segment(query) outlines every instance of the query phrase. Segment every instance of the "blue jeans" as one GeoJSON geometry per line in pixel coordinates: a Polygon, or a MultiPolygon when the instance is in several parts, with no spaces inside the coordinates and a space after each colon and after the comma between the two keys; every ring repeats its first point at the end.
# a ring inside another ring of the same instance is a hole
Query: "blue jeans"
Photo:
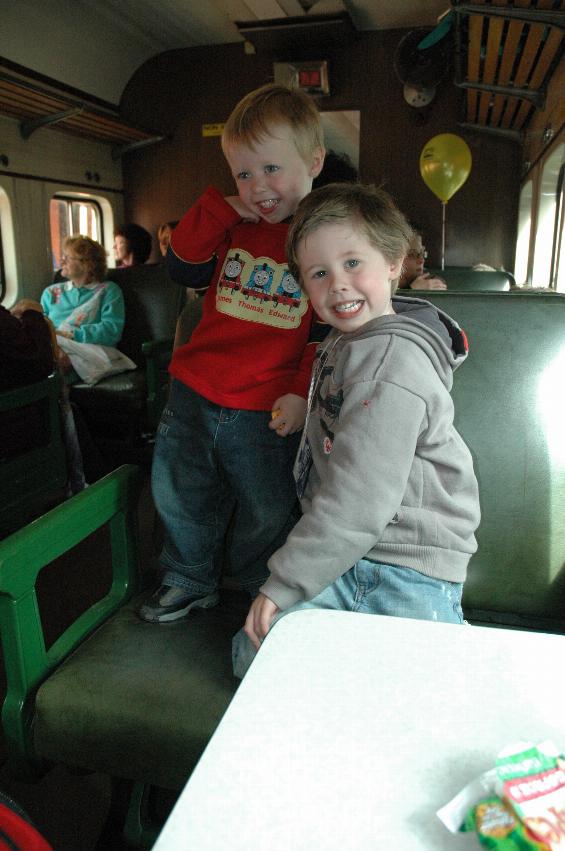
{"type": "Polygon", "coordinates": [[[170,396],[159,424],[154,452],[152,472],[152,488],[155,505],[164,525],[165,537],[160,562],[165,571],[163,583],[184,588],[194,594],[206,595],[218,588],[227,527],[231,520],[228,553],[231,576],[238,587],[255,593],[268,576],[267,562],[273,552],[282,545],[299,516],[292,469],[299,441],[299,433],[282,439],[268,428],[271,413],[223,408],[210,402],[177,380],[172,380],[170,396]]]}
{"type": "MultiPolygon", "coordinates": [[[[428,577],[411,568],[374,562],[362,559],[332,584],[311,600],[300,602],[279,614],[274,620],[271,628],[278,619],[291,612],[307,609],[327,609],[439,621],[457,624],[464,623],[461,601],[463,585],[428,577]]],[[[243,677],[257,652],[242,629],[235,636],[232,643],[232,660],[235,677],[243,677]]]]}

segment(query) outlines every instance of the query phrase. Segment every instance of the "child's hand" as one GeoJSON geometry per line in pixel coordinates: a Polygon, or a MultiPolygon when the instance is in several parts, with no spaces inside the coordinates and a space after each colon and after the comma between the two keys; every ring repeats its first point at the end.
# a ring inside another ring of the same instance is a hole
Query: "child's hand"
{"type": "Polygon", "coordinates": [[[253,602],[248,613],[244,627],[244,631],[251,641],[256,649],[258,650],[268,631],[277,613],[280,611],[276,604],[260,592],[253,602]]]}
{"type": "Polygon", "coordinates": [[[269,424],[269,428],[276,431],[279,436],[284,437],[297,431],[303,427],[305,421],[307,404],[305,399],[295,394],[290,393],[280,397],[273,403],[272,410],[272,418],[269,424]]]}
{"type": "Polygon", "coordinates": [[[224,199],[241,217],[244,221],[251,222],[260,222],[260,216],[254,211],[248,208],[242,201],[240,197],[237,195],[235,196],[228,196],[224,199]]]}

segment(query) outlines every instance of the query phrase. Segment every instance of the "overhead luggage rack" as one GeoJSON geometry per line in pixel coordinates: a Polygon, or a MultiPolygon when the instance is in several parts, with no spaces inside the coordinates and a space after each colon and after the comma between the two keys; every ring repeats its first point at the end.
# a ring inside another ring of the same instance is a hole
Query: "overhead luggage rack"
{"type": "Polygon", "coordinates": [[[544,108],[547,84],[562,54],[565,28],[565,0],[476,0],[472,3],[459,2],[452,6],[456,14],[457,50],[456,84],[467,90],[466,105],[466,126],[471,129],[480,129],[522,141],[524,130],[534,110],[544,108]],[[467,44],[465,67],[461,45],[465,40],[467,44]]]}
{"type": "Polygon", "coordinates": [[[40,84],[23,76],[9,73],[0,68],[0,113],[19,120],[22,139],[28,139],[39,129],[49,126],[71,134],[113,145],[112,156],[116,159],[132,149],[156,143],[165,137],[149,130],[138,127],[120,118],[118,111],[89,102],[86,95],[84,99],[72,96],[53,87],[40,84]]]}

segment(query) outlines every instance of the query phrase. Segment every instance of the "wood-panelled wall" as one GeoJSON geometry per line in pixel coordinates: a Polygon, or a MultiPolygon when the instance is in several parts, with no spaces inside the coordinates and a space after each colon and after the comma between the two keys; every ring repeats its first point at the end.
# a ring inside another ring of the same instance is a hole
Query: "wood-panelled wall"
{"type": "Polygon", "coordinates": [[[436,134],[450,132],[463,136],[471,148],[474,163],[468,181],[447,204],[446,265],[471,265],[477,262],[513,269],[521,154],[520,147],[507,139],[461,131],[463,97],[447,75],[430,106],[417,110],[404,103],[402,86],[393,69],[394,50],[405,31],[359,33],[354,42],[322,51],[300,43],[285,51],[263,48],[253,55],[245,54],[242,43],[168,51],[150,60],[138,70],[125,89],[121,105],[123,117],[168,134],[168,140],[124,157],[124,184],[127,216],[154,232],[159,222],[179,218],[210,182],[229,195],[235,190],[222,154],[219,137],[202,137],[202,124],[224,122],[237,101],[249,91],[273,79],[273,62],[328,59],[331,96],[317,100],[321,110],[359,109],[361,113],[360,168],[361,180],[384,185],[408,217],[422,226],[432,265],[439,265],[441,253],[441,204],[421,180],[418,160],[423,146],[436,134]]]}

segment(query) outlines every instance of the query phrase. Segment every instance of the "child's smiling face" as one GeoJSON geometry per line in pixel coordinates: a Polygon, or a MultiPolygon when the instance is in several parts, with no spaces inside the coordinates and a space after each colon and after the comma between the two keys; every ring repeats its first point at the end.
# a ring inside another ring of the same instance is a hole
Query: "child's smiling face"
{"type": "Polygon", "coordinates": [[[394,313],[391,302],[391,282],[399,276],[402,260],[391,263],[369,242],[361,226],[352,221],[341,224],[325,224],[309,234],[298,246],[297,255],[302,281],[315,311],[320,318],[343,332],[356,331],[371,320],[383,315],[394,313]]]}
{"type": "Polygon", "coordinates": [[[245,206],[257,214],[266,221],[273,223],[279,223],[292,216],[301,200],[310,192],[313,178],[320,172],[323,164],[324,152],[322,148],[316,150],[308,163],[303,160],[296,147],[290,126],[282,124],[272,128],[270,135],[263,137],[261,141],[251,146],[241,143],[226,144],[225,154],[237,185],[238,193],[245,206]]]}

